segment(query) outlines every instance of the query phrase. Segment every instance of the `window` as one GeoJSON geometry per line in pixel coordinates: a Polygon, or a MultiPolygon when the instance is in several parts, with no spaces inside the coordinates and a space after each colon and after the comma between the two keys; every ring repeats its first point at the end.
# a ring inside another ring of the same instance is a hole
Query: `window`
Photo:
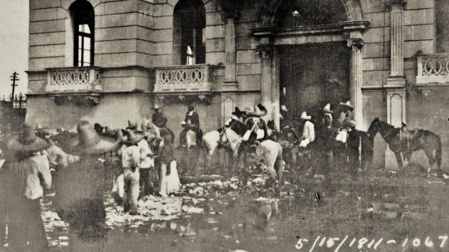
{"type": "Polygon", "coordinates": [[[70,8],[71,17],[72,17],[74,40],[74,66],[94,66],[94,25],[95,21],[94,10],[91,4],[85,0],[77,0],[70,8]]]}
{"type": "Polygon", "coordinates": [[[174,64],[188,65],[199,64],[205,64],[205,35],[204,37],[206,23],[204,3],[200,0],[180,0],[174,10],[174,49],[173,53],[174,57],[174,64]]]}

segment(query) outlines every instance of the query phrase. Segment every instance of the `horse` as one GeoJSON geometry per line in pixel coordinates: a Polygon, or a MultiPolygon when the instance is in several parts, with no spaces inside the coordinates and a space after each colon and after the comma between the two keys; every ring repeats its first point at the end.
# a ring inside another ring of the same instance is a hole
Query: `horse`
{"type": "Polygon", "coordinates": [[[232,160],[236,160],[238,157],[240,144],[242,143],[242,137],[245,131],[244,124],[238,120],[232,119],[228,124],[228,125],[220,129],[208,132],[203,136],[202,141],[206,155],[206,169],[208,169],[212,157],[217,147],[221,145],[227,147],[232,153],[232,160]]]}
{"type": "Polygon", "coordinates": [[[255,159],[261,161],[262,164],[266,166],[269,172],[273,179],[279,183],[282,178],[282,174],[284,169],[283,153],[281,144],[270,139],[268,135],[268,129],[262,119],[258,117],[250,117],[245,120],[246,132],[243,137],[243,141],[245,142],[244,147],[242,153],[243,163],[247,168],[249,164],[248,158],[253,148],[255,155],[255,159]]]}
{"type": "Polygon", "coordinates": [[[402,171],[404,168],[401,153],[404,154],[405,159],[409,162],[410,157],[413,152],[420,150],[424,150],[429,162],[429,167],[426,172],[430,173],[436,162],[439,171],[441,171],[441,141],[440,137],[431,131],[420,129],[417,130],[417,134],[410,141],[410,149],[407,145],[406,140],[400,138],[400,133],[401,129],[390,125],[388,123],[381,121],[376,117],[372,122],[367,132],[368,137],[373,138],[379,132],[387,143],[389,147],[395,154],[399,166],[402,171]]]}

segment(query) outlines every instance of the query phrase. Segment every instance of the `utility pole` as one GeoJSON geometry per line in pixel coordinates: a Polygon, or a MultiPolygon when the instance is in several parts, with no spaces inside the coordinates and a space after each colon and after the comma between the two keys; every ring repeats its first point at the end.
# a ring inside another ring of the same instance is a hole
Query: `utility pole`
{"type": "Polygon", "coordinates": [[[11,81],[13,82],[11,86],[12,86],[12,99],[14,99],[15,95],[15,87],[19,85],[16,84],[16,81],[19,81],[18,75],[20,75],[16,72],[15,72],[9,77],[11,77],[11,81]]]}

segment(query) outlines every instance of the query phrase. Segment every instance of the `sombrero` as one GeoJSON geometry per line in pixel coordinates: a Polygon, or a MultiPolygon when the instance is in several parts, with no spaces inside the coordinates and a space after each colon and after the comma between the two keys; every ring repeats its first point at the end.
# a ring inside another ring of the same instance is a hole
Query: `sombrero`
{"type": "Polygon", "coordinates": [[[25,153],[41,151],[50,147],[50,143],[48,141],[37,136],[36,135],[35,131],[31,125],[25,122],[22,127],[22,132],[16,135],[12,135],[5,140],[5,149],[15,152],[25,153]]]}
{"type": "Polygon", "coordinates": [[[339,105],[340,106],[345,107],[350,110],[352,111],[354,108],[350,103],[350,101],[345,102],[347,103],[340,102],[339,105]]]}
{"type": "Polygon", "coordinates": [[[301,114],[300,118],[298,119],[303,120],[310,120],[312,118],[309,114],[308,116],[306,111],[303,111],[301,114]]]}
{"type": "Polygon", "coordinates": [[[256,117],[261,117],[266,115],[267,114],[267,110],[263,105],[259,104],[255,107],[250,106],[245,112],[246,112],[246,115],[256,117]]]}
{"type": "Polygon", "coordinates": [[[137,126],[137,122],[135,121],[128,120],[128,127],[125,129],[128,129],[135,130],[135,129],[137,126]]]}
{"type": "MultiPolygon", "coordinates": [[[[121,142],[127,144],[132,144],[130,145],[136,144],[141,141],[144,137],[144,132],[140,131],[133,131],[128,129],[128,130],[125,131],[125,135],[124,136],[120,136],[121,140],[121,142]]],[[[118,131],[120,132],[119,135],[123,135],[122,131],[118,131]]]]}
{"type": "Polygon", "coordinates": [[[93,126],[90,122],[83,120],[78,123],[77,127],[78,137],[73,138],[67,143],[60,146],[66,153],[71,154],[77,155],[84,154],[101,154],[116,150],[120,145],[120,141],[112,137],[100,136],[95,130],[93,126]]]}
{"type": "Polygon", "coordinates": [[[156,110],[161,108],[157,105],[159,104],[155,104],[153,108],[153,110],[156,110]]]}
{"type": "Polygon", "coordinates": [[[244,116],[245,114],[245,112],[240,110],[238,107],[235,107],[235,109],[232,113],[232,115],[234,115],[238,117],[244,116]]]}
{"type": "Polygon", "coordinates": [[[330,109],[331,105],[329,102],[328,105],[327,103],[323,109],[321,109],[324,113],[328,113],[332,114],[334,112],[330,109]]]}

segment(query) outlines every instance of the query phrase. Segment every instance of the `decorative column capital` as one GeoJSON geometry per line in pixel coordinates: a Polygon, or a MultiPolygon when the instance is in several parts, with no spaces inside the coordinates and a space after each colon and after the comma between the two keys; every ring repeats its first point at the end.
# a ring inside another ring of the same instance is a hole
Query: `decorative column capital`
{"type": "Polygon", "coordinates": [[[402,8],[406,8],[405,7],[407,4],[408,0],[392,0],[391,2],[391,6],[398,6],[402,8]]]}
{"type": "Polygon", "coordinates": [[[239,19],[241,15],[240,11],[234,10],[236,11],[228,12],[223,12],[221,16],[222,21],[225,23],[227,23],[229,19],[232,19],[235,24],[239,19]]]}
{"type": "Polygon", "coordinates": [[[363,40],[364,39],[358,38],[351,38],[347,40],[347,46],[351,48],[356,47],[357,49],[361,49],[364,45],[365,44],[363,40]]]}
{"type": "Polygon", "coordinates": [[[273,57],[274,47],[273,45],[269,44],[258,44],[256,48],[257,54],[264,60],[270,59],[273,57]]]}

